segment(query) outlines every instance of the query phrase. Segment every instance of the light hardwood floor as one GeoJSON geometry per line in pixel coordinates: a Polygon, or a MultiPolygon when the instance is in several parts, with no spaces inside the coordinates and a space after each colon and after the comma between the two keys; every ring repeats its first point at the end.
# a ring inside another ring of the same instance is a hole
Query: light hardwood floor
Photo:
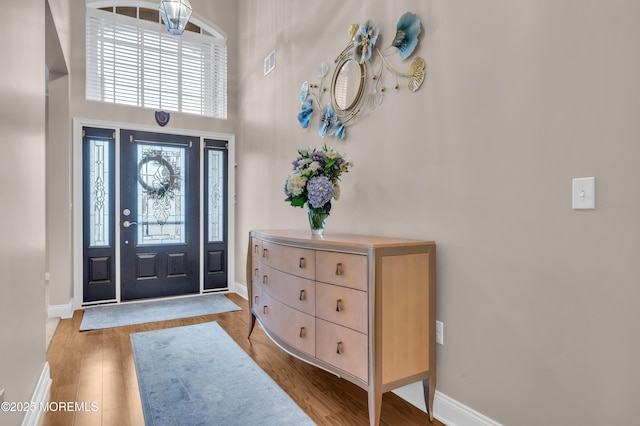
{"type": "MultiPolygon", "coordinates": [[[[367,394],[364,390],[331,374],[300,361],[282,351],[269,340],[257,323],[250,340],[247,339],[248,325],[248,308],[246,300],[235,294],[228,294],[229,298],[241,307],[241,311],[101,330],[78,332],[84,311],[75,311],[73,318],[60,321],[47,353],[53,381],[49,397],[50,402],[74,402],[87,404],[88,411],[60,411],[43,413],[40,426],[105,425],[144,425],[143,417],[130,340],[131,333],[188,325],[216,320],[242,349],[251,356],[308,414],[318,425],[368,425],[367,394]],[[90,410],[92,401],[96,403],[98,410],[94,412],[90,410]]],[[[443,426],[439,421],[429,422],[428,415],[389,391],[383,397],[381,425],[424,425],[443,426]]]]}

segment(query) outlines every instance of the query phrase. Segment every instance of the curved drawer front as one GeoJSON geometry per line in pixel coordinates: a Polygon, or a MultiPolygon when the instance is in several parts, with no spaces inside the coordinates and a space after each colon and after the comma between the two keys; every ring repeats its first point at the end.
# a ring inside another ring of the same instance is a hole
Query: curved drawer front
{"type": "Polygon", "coordinates": [[[267,293],[263,291],[262,298],[262,306],[259,310],[259,315],[267,328],[273,333],[293,346],[315,357],[315,346],[316,330],[315,317],[303,313],[281,303],[272,297],[267,293]]]}
{"type": "Polygon", "coordinates": [[[262,253],[262,240],[258,239],[259,238],[252,237],[251,242],[251,247],[252,257],[255,258],[259,259],[261,257],[262,253]]]}
{"type": "Polygon", "coordinates": [[[254,283],[252,285],[252,293],[250,303],[255,312],[258,312],[262,305],[262,290],[260,286],[254,283]]]}
{"type": "Polygon", "coordinates": [[[262,267],[263,267],[262,263],[258,260],[254,258],[252,261],[251,280],[252,284],[261,284],[262,276],[262,267]]]}
{"type": "Polygon", "coordinates": [[[265,265],[262,269],[262,281],[264,290],[281,302],[298,310],[306,313],[310,315],[315,315],[315,282],[310,280],[285,273],[265,265]]]}
{"type": "Polygon", "coordinates": [[[316,280],[327,283],[339,285],[366,291],[368,287],[367,276],[367,256],[363,255],[341,253],[337,252],[316,251],[316,280]]]}
{"type": "Polygon", "coordinates": [[[284,272],[304,278],[311,279],[315,279],[315,250],[286,246],[265,241],[262,241],[262,262],[266,265],[284,272]]]}
{"type": "Polygon", "coordinates": [[[365,382],[368,382],[368,358],[367,349],[368,347],[367,336],[361,333],[317,318],[316,323],[316,357],[340,369],[349,373],[365,382]]]}
{"type": "Polygon", "coordinates": [[[368,325],[367,293],[365,292],[344,287],[316,282],[316,316],[325,320],[345,326],[356,330],[364,334],[368,334],[368,325]]]}

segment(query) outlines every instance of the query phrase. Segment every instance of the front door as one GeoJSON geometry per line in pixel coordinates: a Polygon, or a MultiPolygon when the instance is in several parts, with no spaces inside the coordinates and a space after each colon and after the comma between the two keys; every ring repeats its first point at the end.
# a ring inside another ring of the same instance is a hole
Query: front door
{"type": "Polygon", "coordinates": [[[199,137],[180,136],[128,130],[120,130],[120,276],[121,300],[160,297],[200,292],[200,222],[199,137]]]}

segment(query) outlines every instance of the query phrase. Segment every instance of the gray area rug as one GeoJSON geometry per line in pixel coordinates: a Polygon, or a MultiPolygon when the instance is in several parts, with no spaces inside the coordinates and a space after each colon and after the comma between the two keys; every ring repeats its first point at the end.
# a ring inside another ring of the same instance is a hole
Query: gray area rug
{"type": "Polygon", "coordinates": [[[242,310],[237,305],[221,294],[212,294],[148,302],[126,303],[115,305],[100,306],[85,309],[80,331],[93,330],[153,322],[233,311],[242,310]]]}
{"type": "Polygon", "coordinates": [[[146,426],[175,425],[245,425],[315,425],[307,415],[231,338],[216,322],[130,334],[146,426]]]}

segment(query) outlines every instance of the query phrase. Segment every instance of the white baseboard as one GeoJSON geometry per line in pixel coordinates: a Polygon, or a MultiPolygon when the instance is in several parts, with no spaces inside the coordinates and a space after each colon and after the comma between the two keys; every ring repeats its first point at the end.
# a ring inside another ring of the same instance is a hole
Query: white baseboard
{"type": "Polygon", "coordinates": [[[72,318],[74,310],[73,307],[73,299],[71,299],[68,304],[60,305],[50,305],[48,308],[48,318],[60,318],[65,319],[72,318]]]}
{"type": "Polygon", "coordinates": [[[48,395],[52,382],[50,375],[50,368],[48,363],[46,361],[42,372],[31,400],[32,406],[40,408],[37,410],[28,410],[22,422],[22,426],[38,426],[42,412],[40,409],[47,401],[48,395]]]}
{"type": "Polygon", "coordinates": [[[434,417],[449,426],[502,426],[499,422],[495,421],[480,413],[443,394],[436,391],[434,402],[434,417]]]}
{"type": "MultiPolygon", "coordinates": [[[[434,398],[434,418],[449,426],[502,426],[501,424],[489,418],[440,392],[436,391],[434,398]]],[[[423,390],[421,382],[416,382],[392,391],[396,394],[421,410],[426,412],[423,390]]]]}
{"type": "Polygon", "coordinates": [[[235,282],[230,290],[234,291],[236,293],[245,299],[248,299],[248,291],[246,286],[240,283],[236,282],[235,282]]]}

